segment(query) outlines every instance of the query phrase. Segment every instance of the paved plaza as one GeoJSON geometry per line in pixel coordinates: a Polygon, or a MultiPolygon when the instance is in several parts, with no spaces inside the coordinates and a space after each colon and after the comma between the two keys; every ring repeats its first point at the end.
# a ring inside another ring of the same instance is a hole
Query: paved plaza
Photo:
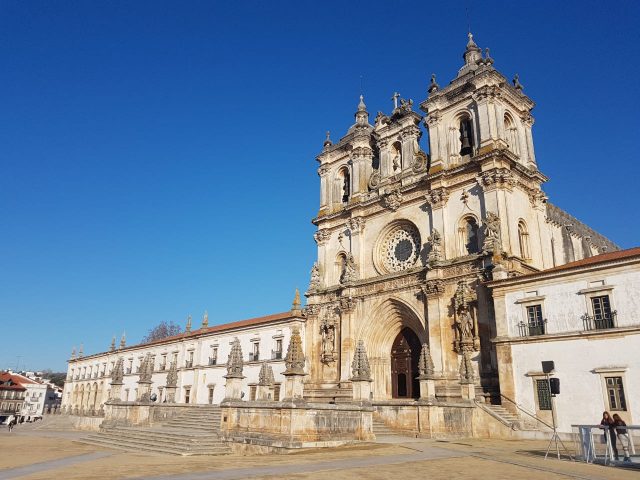
{"type": "Polygon", "coordinates": [[[638,479],[638,472],[554,459],[544,460],[545,441],[507,441],[474,439],[444,441],[422,440],[399,437],[380,438],[377,442],[344,447],[300,451],[289,455],[231,455],[212,457],[201,456],[187,457],[129,452],[99,448],[74,442],[87,434],[82,432],[48,430],[37,425],[20,425],[10,435],[5,428],[0,429],[0,480],[19,478],[31,480],[58,478],[99,480],[131,478],[142,479],[212,480],[225,479],[324,479],[330,476],[333,480],[352,479],[381,479],[411,477],[435,479],[468,478],[512,479],[516,478],[537,479],[638,479]]]}

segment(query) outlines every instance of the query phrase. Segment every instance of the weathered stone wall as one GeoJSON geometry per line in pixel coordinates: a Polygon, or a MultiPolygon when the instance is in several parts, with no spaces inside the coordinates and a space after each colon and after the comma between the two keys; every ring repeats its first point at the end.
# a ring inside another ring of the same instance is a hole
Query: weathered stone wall
{"type": "Polygon", "coordinates": [[[279,402],[226,402],[222,404],[221,433],[223,437],[230,441],[282,448],[298,448],[316,446],[324,446],[360,440],[370,440],[374,438],[372,431],[372,408],[350,405],[305,404],[301,405],[279,402]]]}

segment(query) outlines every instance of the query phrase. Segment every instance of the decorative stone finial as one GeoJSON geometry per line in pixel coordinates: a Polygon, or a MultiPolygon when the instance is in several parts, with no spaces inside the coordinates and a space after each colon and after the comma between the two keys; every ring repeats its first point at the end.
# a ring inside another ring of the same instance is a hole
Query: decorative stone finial
{"type": "Polygon", "coordinates": [[[333,145],[333,144],[330,138],[330,131],[327,131],[326,133],[326,137],[324,142],[323,145],[324,148],[327,148],[333,145]]]}
{"type": "Polygon", "coordinates": [[[111,373],[111,385],[119,385],[123,384],[124,372],[124,358],[120,356],[117,360],[111,373]]]}
{"type": "Polygon", "coordinates": [[[201,328],[205,328],[208,327],[208,313],[209,312],[205,311],[203,316],[201,328]]]}
{"type": "Polygon", "coordinates": [[[125,348],[126,344],[126,332],[123,332],[120,342],[119,347],[121,349],[125,348]]]}
{"type": "Polygon", "coordinates": [[[519,79],[519,74],[515,74],[515,75],[512,81],[513,84],[515,89],[521,93],[524,87],[520,82],[519,79]]]}
{"type": "Polygon", "coordinates": [[[224,378],[244,378],[243,373],[243,356],[241,347],[239,339],[237,337],[233,340],[227,362],[227,374],[224,378]]]}
{"type": "Polygon", "coordinates": [[[83,357],[84,353],[83,355],[83,345],[81,342],[78,353],[78,358],[79,358],[83,357]]]}
{"type": "Polygon", "coordinates": [[[423,343],[418,363],[419,375],[418,379],[433,379],[434,373],[434,364],[430,353],[430,349],[428,343],[423,343]]]}
{"type": "Polygon", "coordinates": [[[187,333],[191,332],[192,322],[192,317],[190,314],[187,319],[187,325],[186,323],[185,333],[187,333]]]}
{"type": "Polygon", "coordinates": [[[166,382],[166,387],[169,388],[173,388],[177,387],[178,377],[177,367],[177,363],[176,361],[172,361],[170,365],[170,367],[167,373],[166,382]]]}
{"type": "Polygon", "coordinates": [[[71,357],[72,360],[76,358],[76,350],[75,345],[72,349],[71,355],[70,359],[71,357]]]}
{"type": "Polygon", "coordinates": [[[294,299],[292,303],[292,307],[291,312],[294,313],[301,313],[301,303],[299,290],[300,289],[296,288],[294,296],[294,299]]]}
{"type": "Polygon", "coordinates": [[[152,372],[151,363],[151,354],[147,353],[142,362],[140,366],[139,379],[138,383],[151,383],[152,372]]]}
{"type": "Polygon", "coordinates": [[[115,345],[116,339],[115,335],[114,335],[111,342],[109,351],[111,352],[115,351],[115,345]]]}
{"type": "Polygon", "coordinates": [[[436,77],[435,73],[431,75],[431,79],[430,84],[428,89],[428,93],[431,94],[437,91],[438,91],[439,87],[438,83],[436,81],[436,77]]]}
{"type": "Polygon", "coordinates": [[[371,381],[371,371],[363,340],[359,340],[355,352],[351,367],[352,369],[352,381],[371,381]]]}
{"type": "Polygon", "coordinates": [[[259,374],[259,380],[258,385],[263,386],[272,386],[275,382],[274,374],[272,367],[265,362],[263,362],[259,374]]]}
{"type": "Polygon", "coordinates": [[[286,369],[283,375],[305,375],[304,369],[305,365],[305,359],[302,346],[302,342],[299,327],[293,327],[291,336],[285,360],[286,369]]]}
{"type": "Polygon", "coordinates": [[[360,99],[358,106],[358,111],[361,112],[366,112],[366,106],[363,99],[364,99],[363,95],[360,95],[359,99],[360,99]]]}
{"type": "Polygon", "coordinates": [[[493,57],[492,59],[490,56],[490,50],[487,46],[487,48],[485,48],[485,56],[484,61],[485,65],[490,65],[494,63],[493,57]]]}

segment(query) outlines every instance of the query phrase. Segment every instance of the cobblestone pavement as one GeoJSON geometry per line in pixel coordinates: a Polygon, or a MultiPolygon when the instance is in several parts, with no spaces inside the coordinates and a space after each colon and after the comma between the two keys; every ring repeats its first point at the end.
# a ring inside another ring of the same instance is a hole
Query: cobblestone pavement
{"type": "Polygon", "coordinates": [[[369,480],[395,477],[441,479],[461,478],[494,480],[522,478],[531,479],[583,479],[587,480],[638,479],[638,473],[614,468],[553,459],[543,460],[546,442],[534,441],[464,440],[448,441],[420,440],[405,438],[382,438],[380,443],[301,451],[288,455],[231,455],[215,457],[183,457],[155,454],[131,453],[86,446],[72,441],[83,433],[46,431],[24,426],[10,434],[4,429],[0,429],[0,480],[13,479],[41,480],[54,478],[74,480],[132,479],[145,480],[221,480],[252,478],[256,480],[289,479],[323,479],[339,480],[355,478],[369,480]]]}

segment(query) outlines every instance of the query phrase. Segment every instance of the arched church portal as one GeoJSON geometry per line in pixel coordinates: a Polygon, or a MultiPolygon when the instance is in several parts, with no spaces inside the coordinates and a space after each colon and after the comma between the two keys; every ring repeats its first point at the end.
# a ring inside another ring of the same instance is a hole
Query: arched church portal
{"type": "Polygon", "coordinates": [[[392,398],[419,398],[419,383],[416,378],[418,375],[418,364],[421,347],[420,341],[414,330],[404,327],[395,338],[391,351],[391,364],[392,398]]]}

